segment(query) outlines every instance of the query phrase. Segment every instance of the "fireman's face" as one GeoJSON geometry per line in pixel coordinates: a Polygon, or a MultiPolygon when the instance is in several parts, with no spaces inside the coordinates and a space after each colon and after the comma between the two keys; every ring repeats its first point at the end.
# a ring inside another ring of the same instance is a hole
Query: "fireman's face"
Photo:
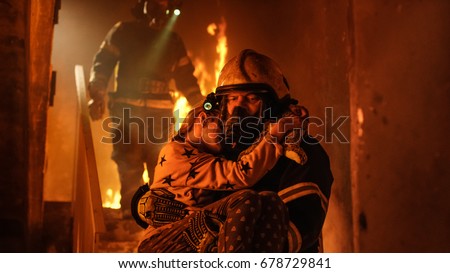
{"type": "Polygon", "coordinates": [[[208,118],[203,122],[202,129],[202,142],[207,150],[211,153],[213,154],[217,154],[221,152],[222,147],[221,143],[223,139],[223,128],[221,125],[221,121],[217,118],[208,118]]]}
{"type": "Polygon", "coordinates": [[[225,99],[227,110],[229,117],[233,113],[236,107],[240,107],[245,110],[247,116],[252,116],[259,117],[262,104],[262,100],[260,96],[254,93],[251,93],[247,91],[233,91],[226,95],[225,99]]]}

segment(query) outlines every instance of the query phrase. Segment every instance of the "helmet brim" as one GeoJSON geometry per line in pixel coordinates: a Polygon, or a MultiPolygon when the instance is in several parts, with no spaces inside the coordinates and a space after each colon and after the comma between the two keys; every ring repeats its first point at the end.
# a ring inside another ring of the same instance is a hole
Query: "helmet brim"
{"type": "Polygon", "coordinates": [[[277,97],[275,90],[269,85],[264,83],[247,83],[243,84],[226,85],[215,88],[215,92],[216,96],[221,96],[226,95],[232,92],[239,91],[247,92],[252,93],[261,93],[275,95],[273,96],[277,97]]]}

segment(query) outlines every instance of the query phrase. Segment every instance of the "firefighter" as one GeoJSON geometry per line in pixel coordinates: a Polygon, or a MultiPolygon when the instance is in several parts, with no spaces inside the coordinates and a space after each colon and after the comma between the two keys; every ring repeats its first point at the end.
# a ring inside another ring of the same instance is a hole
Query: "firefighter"
{"type": "Polygon", "coordinates": [[[153,177],[152,171],[156,165],[159,151],[168,138],[174,105],[172,91],[168,84],[173,80],[178,91],[184,96],[192,107],[204,100],[193,72],[194,67],[186,51],[184,43],[179,35],[168,28],[168,20],[173,14],[173,10],[181,3],[173,0],[139,0],[131,12],[137,19],[130,21],[120,21],[111,28],[94,57],[91,69],[88,89],[91,100],[89,106],[90,115],[93,120],[100,120],[104,115],[107,100],[110,117],[106,126],[111,129],[111,135],[113,146],[112,158],[117,165],[121,186],[121,206],[124,218],[131,217],[131,200],[136,190],[143,184],[142,175],[146,165],[149,172],[149,177],[153,177]],[[115,77],[115,89],[106,99],[108,82],[114,71],[115,77]]]}
{"type": "MultiPolygon", "coordinates": [[[[285,153],[281,155],[273,154],[274,164],[268,171],[262,164],[250,161],[240,165],[242,171],[258,170],[267,172],[251,189],[236,192],[210,205],[205,206],[203,211],[209,213],[180,214],[178,220],[154,229],[148,229],[139,247],[139,252],[182,252],[189,251],[186,242],[197,241],[199,246],[191,247],[197,251],[207,250],[221,252],[220,243],[221,238],[229,238],[230,241],[244,238],[253,242],[274,244],[268,239],[267,232],[255,232],[252,238],[248,232],[236,233],[239,229],[232,230],[228,233],[222,225],[239,220],[228,214],[223,220],[221,210],[236,199],[236,203],[253,204],[246,198],[255,198],[254,191],[259,193],[260,198],[268,193],[277,193],[278,198],[271,197],[267,200],[280,200],[287,209],[289,221],[286,221],[287,241],[279,251],[288,252],[322,252],[321,231],[326,216],[333,179],[328,155],[317,140],[308,134],[304,123],[300,127],[299,139],[287,139],[294,148],[288,149],[298,153],[297,158],[285,153]],[[213,228],[206,223],[216,222],[213,228]],[[222,223],[217,223],[216,219],[220,219],[222,223]]],[[[239,55],[231,59],[223,68],[219,77],[215,95],[220,106],[219,116],[225,126],[223,154],[227,159],[238,162],[245,156],[256,152],[267,123],[278,120],[288,112],[299,116],[307,122],[307,109],[297,105],[297,100],[291,98],[288,83],[278,65],[272,59],[253,50],[243,50],[239,55]]],[[[141,226],[146,227],[148,223],[154,224],[157,219],[173,219],[174,211],[180,210],[180,206],[168,205],[174,202],[175,197],[162,192],[155,194],[147,187],[141,187],[135,195],[135,219],[141,226]],[[158,209],[158,205],[162,204],[164,208],[158,209]]],[[[282,212],[276,212],[277,217],[269,217],[256,223],[272,228],[283,225],[282,212]]],[[[269,215],[268,212],[281,206],[266,202],[260,209],[260,215],[269,215]]],[[[262,250],[260,245],[238,248],[242,251],[262,250]]],[[[198,183],[210,183],[212,188],[218,181],[198,181],[198,183]]],[[[168,181],[162,179],[163,184],[168,181]]],[[[272,229],[271,234],[276,234],[272,229]]],[[[282,238],[278,236],[280,243],[282,238]]],[[[285,150],[289,147],[283,146],[285,150]]]]}
{"type": "MultiPolygon", "coordinates": [[[[232,122],[225,122],[228,127],[229,140],[224,143],[228,145],[226,156],[233,157],[249,147],[256,138],[257,134],[248,134],[259,127],[254,124],[264,124],[257,119],[268,120],[275,118],[290,104],[296,104],[296,100],[291,98],[288,84],[278,64],[269,57],[247,48],[229,61],[223,68],[218,80],[218,86],[215,92],[217,97],[222,98],[222,119],[226,121],[239,120],[241,126],[234,126],[232,122]],[[248,127],[243,120],[254,120],[248,127]]],[[[328,155],[318,141],[309,135],[306,130],[302,135],[300,143],[300,150],[303,155],[300,163],[285,156],[281,157],[275,165],[252,189],[259,191],[276,191],[288,208],[290,221],[289,226],[289,243],[285,251],[294,252],[322,252],[321,237],[322,227],[327,214],[328,202],[330,196],[333,179],[328,155]]],[[[300,112],[303,107],[299,107],[300,112]]]]}
{"type": "Polygon", "coordinates": [[[140,198],[133,215],[138,223],[147,228],[145,236],[138,248],[138,252],[282,252],[286,244],[288,223],[286,207],[276,193],[267,191],[259,193],[248,189],[260,180],[274,165],[283,153],[283,137],[293,129],[301,127],[301,117],[286,117],[268,127],[263,136],[251,150],[245,151],[237,161],[228,160],[220,156],[222,140],[222,122],[218,117],[220,105],[208,102],[209,94],[203,107],[194,108],[187,116],[185,122],[176,135],[161,151],[159,164],[155,169],[155,178],[151,187],[143,190],[146,194],[140,198]]]}

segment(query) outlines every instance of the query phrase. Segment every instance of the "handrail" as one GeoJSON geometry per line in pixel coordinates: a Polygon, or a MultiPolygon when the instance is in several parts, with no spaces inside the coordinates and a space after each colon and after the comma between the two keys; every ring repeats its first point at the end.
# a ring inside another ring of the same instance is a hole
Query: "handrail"
{"type": "Polygon", "coordinates": [[[102,205],[102,201],[95,155],[89,116],[87,105],[84,72],[82,65],[75,65],[75,77],[78,97],[77,130],[78,138],[76,146],[76,173],[74,183],[73,212],[74,221],[73,226],[73,252],[96,252],[100,233],[104,233],[106,229],[105,225],[102,205]]]}

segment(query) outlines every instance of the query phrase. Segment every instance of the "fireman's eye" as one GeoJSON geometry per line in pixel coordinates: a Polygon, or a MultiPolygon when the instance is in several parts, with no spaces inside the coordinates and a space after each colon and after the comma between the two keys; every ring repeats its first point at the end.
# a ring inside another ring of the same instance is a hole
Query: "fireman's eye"
{"type": "Polygon", "coordinates": [[[229,102],[236,101],[238,98],[238,96],[228,96],[227,98],[227,102],[229,102]]]}
{"type": "Polygon", "coordinates": [[[262,99],[258,96],[256,95],[251,94],[253,95],[249,95],[246,97],[249,102],[254,103],[258,102],[262,99]]]}

